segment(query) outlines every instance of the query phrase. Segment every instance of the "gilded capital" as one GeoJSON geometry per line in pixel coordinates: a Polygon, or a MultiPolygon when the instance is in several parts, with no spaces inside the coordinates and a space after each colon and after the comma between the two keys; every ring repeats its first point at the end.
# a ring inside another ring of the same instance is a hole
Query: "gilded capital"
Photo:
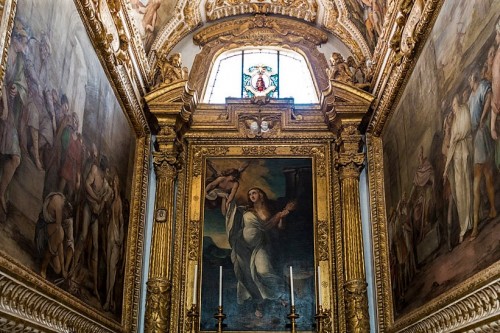
{"type": "Polygon", "coordinates": [[[336,167],[340,173],[340,178],[358,177],[365,159],[365,155],[362,151],[363,140],[357,125],[357,123],[349,123],[342,126],[336,143],[338,151],[338,155],[335,162],[336,167]]]}
{"type": "Polygon", "coordinates": [[[175,178],[177,171],[177,160],[178,162],[177,154],[164,152],[153,152],[153,161],[154,169],[158,177],[166,178],[171,179],[175,178]]]}
{"type": "Polygon", "coordinates": [[[171,295],[171,283],[165,279],[161,278],[157,278],[151,279],[147,282],[147,290],[145,322],[145,332],[152,333],[163,333],[169,331],[170,319],[171,295]]]}

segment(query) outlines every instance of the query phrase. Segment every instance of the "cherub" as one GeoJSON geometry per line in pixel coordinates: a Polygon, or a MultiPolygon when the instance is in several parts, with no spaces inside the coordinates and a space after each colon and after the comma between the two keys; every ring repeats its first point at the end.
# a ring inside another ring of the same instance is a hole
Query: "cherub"
{"type": "Polygon", "coordinates": [[[333,52],[330,60],[333,68],[327,70],[327,73],[330,80],[335,80],[346,83],[352,83],[353,74],[350,69],[348,64],[344,60],[343,56],[339,53],[333,52]]]}
{"type": "Polygon", "coordinates": [[[221,207],[221,211],[224,217],[230,204],[233,200],[239,187],[239,180],[243,171],[248,167],[249,163],[245,163],[239,168],[230,168],[223,171],[219,174],[210,161],[207,161],[207,166],[213,171],[215,178],[208,183],[205,188],[205,198],[214,202],[218,198],[222,198],[221,207]]]}

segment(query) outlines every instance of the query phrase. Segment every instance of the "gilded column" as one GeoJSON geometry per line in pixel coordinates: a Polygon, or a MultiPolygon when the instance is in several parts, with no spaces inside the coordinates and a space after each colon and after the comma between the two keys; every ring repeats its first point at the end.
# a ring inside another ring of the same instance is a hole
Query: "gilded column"
{"type": "Polygon", "coordinates": [[[174,196],[174,184],[177,172],[177,150],[174,144],[160,144],[160,151],[153,153],[154,168],[157,176],[156,187],[156,195],[154,221],[152,235],[151,252],[149,272],[149,278],[147,284],[145,327],[145,332],[168,332],[170,324],[171,300],[171,281],[172,241],[174,196]]]}
{"type": "Polygon", "coordinates": [[[336,164],[339,172],[342,219],[342,232],[344,267],[344,288],[347,332],[369,332],[369,323],[366,276],[365,271],[363,250],[359,186],[359,178],[364,159],[364,154],[361,150],[362,144],[362,137],[358,129],[359,121],[342,123],[337,142],[338,153],[336,164]]]}

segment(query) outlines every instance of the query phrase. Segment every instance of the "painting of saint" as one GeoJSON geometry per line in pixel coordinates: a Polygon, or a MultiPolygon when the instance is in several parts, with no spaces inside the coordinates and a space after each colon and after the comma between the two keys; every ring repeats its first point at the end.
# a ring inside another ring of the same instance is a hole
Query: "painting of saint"
{"type": "Polygon", "coordinates": [[[307,159],[207,159],[204,220],[201,330],[213,330],[215,323],[213,316],[217,308],[219,273],[219,267],[222,267],[224,285],[222,293],[224,312],[228,317],[224,322],[229,330],[264,330],[279,331],[286,330],[291,298],[289,266],[293,267],[294,296],[296,305],[305,316],[297,321],[300,329],[312,329],[314,313],[314,241],[312,219],[312,183],[311,160],[307,159]]]}
{"type": "Polygon", "coordinates": [[[445,2],[406,88],[384,135],[384,150],[387,210],[389,214],[391,278],[396,319],[423,305],[473,277],[500,259],[500,248],[497,236],[500,232],[500,218],[497,213],[500,206],[500,187],[498,161],[500,146],[496,133],[499,127],[496,118],[494,97],[495,79],[494,62],[500,39],[500,6],[498,2],[461,0],[445,2]]]}
{"type": "Polygon", "coordinates": [[[124,253],[128,216],[135,141],[128,122],[106,77],[73,3],[60,0],[51,2],[39,1],[18,1],[0,104],[0,252],[10,257],[40,276],[117,321],[121,319],[124,273],[124,253]],[[55,45],[67,45],[61,49],[55,45]]]}

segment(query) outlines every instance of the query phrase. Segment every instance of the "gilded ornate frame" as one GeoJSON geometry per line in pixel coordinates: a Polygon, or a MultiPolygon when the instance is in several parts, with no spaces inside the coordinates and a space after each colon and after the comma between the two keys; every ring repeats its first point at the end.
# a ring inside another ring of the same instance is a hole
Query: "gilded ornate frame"
{"type": "MultiPolygon", "coordinates": [[[[144,87],[139,75],[131,65],[130,55],[133,51],[121,37],[126,26],[119,14],[123,10],[119,1],[113,6],[94,7],[89,0],[80,1],[75,0],[75,4],[109,81],[116,93],[120,104],[129,120],[131,133],[136,137],[132,178],[130,217],[127,234],[125,254],[125,268],[123,304],[121,321],[117,322],[105,316],[97,309],[91,307],[76,297],[57,287],[4,253],[0,253],[0,331],[85,332],[137,332],[140,290],[142,279],[143,255],[147,197],[150,173],[151,139],[149,135],[149,128],[142,107],[142,102],[136,93],[144,87]],[[114,13],[117,19],[104,25],[99,22],[99,15],[104,10],[114,13]],[[109,33],[113,34],[113,41],[109,37],[109,33]]],[[[2,47],[0,55],[0,80],[3,81],[16,9],[17,0],[0,0],[0,43],[2,47]]]]}
{"type": "MultiPolygon", "coordinates": [[[[186,171],[185,193],[184,198],[186,203],[182,233],[185,246],[180,264],[180,270],[173,284],[179,284],[184,286],[178,291],[180,303],[180,318],[171,319],[175,321],[183,322],[187,330],[196,329],[197,322],[193,322],[189,315],[189,311],[192,306],[194,277],[194,266],[201,268],[202,247],[203,215],[204,172],[207,159],[215,157],[220,158],[295,158],[300,157],[312,159],[314,215],[314,233],[315,245],[314,249],[315,267],[320,265],[325,278],[323,279],[323,307],[332,313],[336,313],[343,310],[335,296],[343,292],[337,289],[338,283],[333,272],[338,271],[337,262],[342,259],[338,257],[336,246],[338,234],[336,225],[333,221],[334,211],[332,196],[333,191],[332,182],[332,164],[327,162],[332,160],[332,143],[327,141],[302,143],[296,140],[291,140],[284,142],[264,142],[259,146],[244,140],[228,143],[218,144],[208,140],[197,140],[189,143],[188,156],[188,167],[186,171]]],[[[196,298],[200,301],[200,280],[199,278],[196,298]]],[[[330,322],[330,331],[335,323],[330,322]]]]}

